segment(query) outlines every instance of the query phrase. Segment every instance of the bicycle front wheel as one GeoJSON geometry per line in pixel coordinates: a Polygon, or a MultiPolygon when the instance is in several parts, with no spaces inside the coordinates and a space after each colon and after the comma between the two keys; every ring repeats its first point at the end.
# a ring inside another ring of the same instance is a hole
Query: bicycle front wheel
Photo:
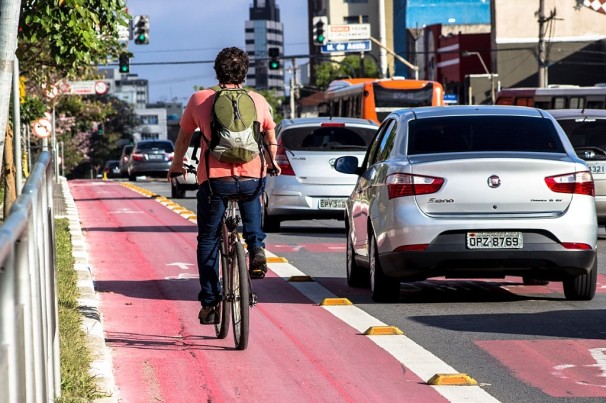
{"type": "Polygon", "coordinates": [[[246,349],[248,342],[249,334],[250,292],[246,261],[246,255],[243,246],[239,241],[234,244],[234,249],[231,262],[231,284],[233,293],[232,310],[232,319],[234,331],[234,338],[237,350],[242,350],[246,349]]]}
{"type": "Polygon", "coordinates": [[[222,299],[218,305],[218,310],[217,314],[221,316],[217,324],[215,322],[215,327],[216,337],[220,339],[226,338],[229,331],[230,316],[231,304],[229,296],[231,287],[230,284],[231,276],[229,275],[230,269],[230,258],[225,251],[227,247],[227,232],[226,228],[223,228],[220,250],[220,262],[219,279],[222,290],[222,299]]]}

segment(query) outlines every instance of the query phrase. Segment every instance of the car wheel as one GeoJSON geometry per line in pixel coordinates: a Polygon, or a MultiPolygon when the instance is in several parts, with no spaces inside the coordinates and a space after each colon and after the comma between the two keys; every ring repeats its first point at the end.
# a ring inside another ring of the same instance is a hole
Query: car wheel
{"type": "Polygon", "coordinates": [[[263,208],[262,217],[262,227],[263,231],[269,233],[274,232],[278,232],[280,229],[280,220],[275,217],[271,217],[267,212],[266,203],[268,202],[264,202],[262,208],[263,208]]]}
{"type": "Polygon", "coordinates": [[[536,278],[527,277],[523,277],[523,283],[524,285],[535,286],[544,286],[549,284],[549,281],[547,280],[535,279],[536,278]]]}
{"type": "Polygon", "coordinates": [[[589,273],[568,278],[563,281],[564,294],[567,300],[592,300],[595,294],[597,283],[597,257],[589,273]]]}
{"type": "Polygon", "coordinates": [[[370,285],[372,299],[376,302],[396,302],[399,300],[400,292],[400,283],[399,279],[387,277],[382,270],[378,254],[378,247],[374,236],[371,232],[368,237],[369,247],[370,285]]]}
{"type": "Polygon", "coordinates": [[[350,230],[346,229],[346,260],[347,280],[348,286],[356,288],[361,288],[368,287],[370,280],[368,270],[361,267],[356,263],[355,258],[355,253],[353,248],[353,244],[349,235],[349,231],[350,230]]]}

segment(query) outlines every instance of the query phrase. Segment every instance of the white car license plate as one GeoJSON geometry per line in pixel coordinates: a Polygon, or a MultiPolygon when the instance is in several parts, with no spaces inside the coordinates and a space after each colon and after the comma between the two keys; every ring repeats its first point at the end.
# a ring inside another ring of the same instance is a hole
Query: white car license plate
{"type": "Polygon", "coordinates": [[[519,249],[523,247],[523,238],[521,232],[467,232],[467,247],[470,249],[519,249]]]}
{"type": "Polygon", "coordinates": [[[345,209],[346,204],[346,200],[344,199],[338,199],[333,198],[329,199],[320,199],[319,204],[319,208],[324,209],[345,209]]]}
{"type": "Polygon", "coordinates": [[[160,154],[150,154],[148,156],[150,160],[160,160],[164,159],[164,156],[160,154]]]}
{"type": "Polygon", "coordinates": [[[592,174],[606,174],[606,163],[604,162],[587,162],[589,169],[592,174]]]}

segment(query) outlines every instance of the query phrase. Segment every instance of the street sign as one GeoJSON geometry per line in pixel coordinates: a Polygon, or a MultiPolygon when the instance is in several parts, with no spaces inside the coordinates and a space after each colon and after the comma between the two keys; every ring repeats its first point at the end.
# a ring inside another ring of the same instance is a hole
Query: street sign
{"type": "Polygon", "coordinates": [[[32,130],[33,134],[39,138],[48,138],[51,134],[52,130],[52,126],[51,121],[46,118],[40,118],[34,122],[33,122],[32,126],[32,130]]]}
{"type": "Polygon", "coordinates": [[[367,52],[371,50],[371,40],[365,40],[363,41],[335,42],[330,42],[321,47],[321,53],[351,52],[367,52]]]}
{"type": "Polygon", "coordinates": [[[64,89],[64,93],[68,95],[102,95],[108,93],[111,89],[110,80],[86,80],[84,81],[69,81],[68,85],[66,85],[64,89]]]}
{"type": "Polygon", "coordinates": [[[371,35],[370,28],[370,24],[343,24],[339,25],[328,25],[327,39],[334,42],[341,41],[357,40],[370,39],[371,35]]]}

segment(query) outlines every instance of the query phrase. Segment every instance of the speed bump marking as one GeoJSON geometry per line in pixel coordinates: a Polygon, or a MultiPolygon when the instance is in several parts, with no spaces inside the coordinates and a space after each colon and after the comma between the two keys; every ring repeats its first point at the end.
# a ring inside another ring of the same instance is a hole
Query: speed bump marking
{"type": "Polygon", "coordinates": [[[267,263],[288,263],[288,261],[286,258],[282,257],[275,256],[271,256],[266,258],[267,263]]]}
{"type": "Polygon", "coordinates": [[[288,281],[293,282],[310,282],[314,281],[312,277],[308,275],[294,275],[296,276],[291,276],[288,280],[288,281]]]}
{"type": "Polygon", "coordinates": [[[456,373],[454,374],[436,374],[427,381],[427,384],[432,385],[441,385],[456,386],[477,385],[477,381],[468,375],[464,373],[456,373]]]}
{"type": "Polygon", "coordinates": [[[372,326],[367,329],[364,333],[366,335],[403,335],[404,333],[398,327],[394,326],[372,326]]]}
{"type": "Polygon", "coordinates": [[[319,304],[323,306],[346,305],[353,305],[351,301],[349,299],[345,298],[326,298],[319,304]]]}

